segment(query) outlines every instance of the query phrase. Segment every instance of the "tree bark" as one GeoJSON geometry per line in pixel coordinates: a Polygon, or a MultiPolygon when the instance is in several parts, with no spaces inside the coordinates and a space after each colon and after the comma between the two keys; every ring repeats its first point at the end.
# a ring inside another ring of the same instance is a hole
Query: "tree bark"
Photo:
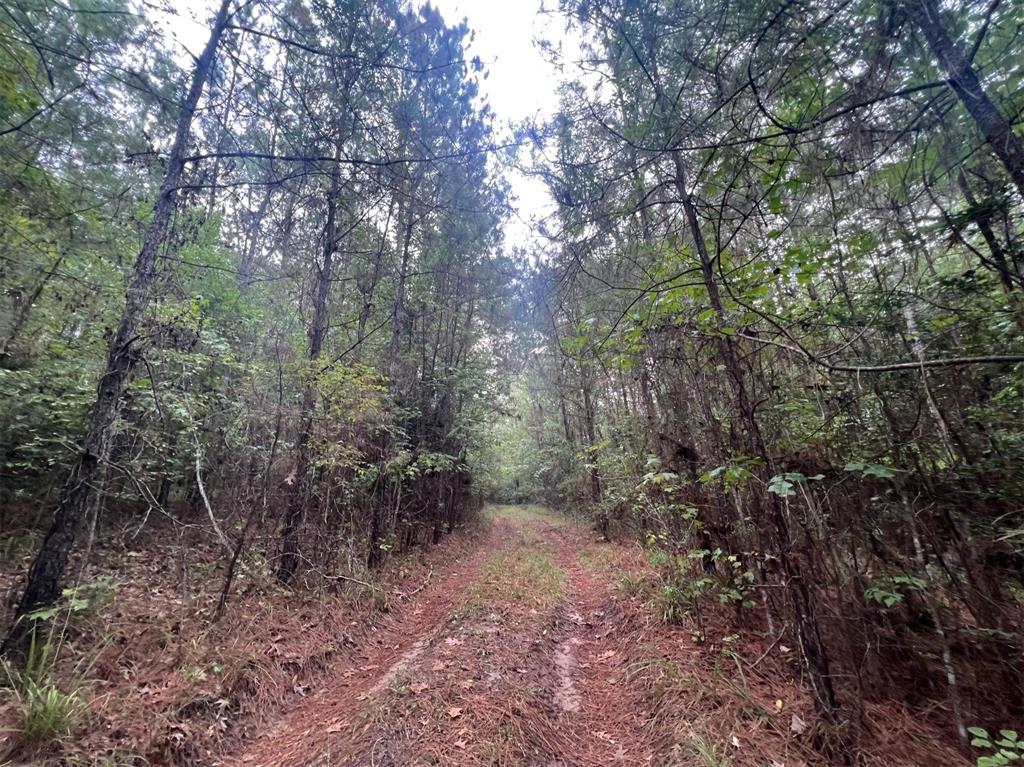
{"type": "Polygon", "coordinates": [[[137,357],[133,347],[151,297],[159,252],[167,237],[184,171],[184,160],[194,117],[202,93],[213,68],[214,59],[229,17],[230,0],[222,0],[205,47],[196,62],[188,91],[182,104],[164,178],[157,197],[153,217],[147,229],[126,295],[126,302],[116,334],[109,348],[105,371],[100,381],[88,428],[76,461],[63,485],[53,522],[28,572],[25,589],[15,615],[15,619],[1,649],[4,654],[24,658],[32,632],[31,622],[25,617],[54,603],[60,595],[60,585],[77,533],[99,483],[101,470],[107,457],[123,391],[137,357]]]}
{"type": "Polygon", "coordinates": [[[990,98],[968,56],[950,37],[943,24],[937,0],[909,0],[902,5],[904,9],[923,34],[940,67],[948,75],[950,85],[972,118],[992,150],[1008,172],[1020,195],[1024,200],[1024,143],[1017,137],[1009,120],[1005,118],[990,98]]]}

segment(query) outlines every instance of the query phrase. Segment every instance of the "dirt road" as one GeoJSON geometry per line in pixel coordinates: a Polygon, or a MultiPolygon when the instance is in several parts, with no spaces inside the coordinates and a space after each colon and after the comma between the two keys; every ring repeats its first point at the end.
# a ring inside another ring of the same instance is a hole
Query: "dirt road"
{"type": "Polygon", "coordinates": [[[381,765],[642,765],[653,764],[652,740],[636,707],[644,705],[642,692],[630,688],[626,672],[628,631],[616,619],[610,578],[580,560],[592,535],[540,512],[501,508],[489,510],[491,529],[477,553],[436,578],[360,647],[361,664],[329,670],[317,692],[304,700],[239,753],[228,755],[219,764],[234,767],[381,765]]]}

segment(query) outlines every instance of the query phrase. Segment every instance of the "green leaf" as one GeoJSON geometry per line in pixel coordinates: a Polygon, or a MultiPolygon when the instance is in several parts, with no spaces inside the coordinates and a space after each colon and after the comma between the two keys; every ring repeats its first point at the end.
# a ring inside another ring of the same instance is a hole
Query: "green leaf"
{"type": "Polygon", "coordinates": [[[793,483],[789,481],[780,475],[773,477],[768,487],[769,491],[782,497],[795,495],[793,483]]]}
{"type": "Polygon", "coordinates": [[[872,476],[884,479],[890,479],[895,477],[895,472],[891,469],[882,465],[870,465],[863,472],[864,476],[872,476]]]}

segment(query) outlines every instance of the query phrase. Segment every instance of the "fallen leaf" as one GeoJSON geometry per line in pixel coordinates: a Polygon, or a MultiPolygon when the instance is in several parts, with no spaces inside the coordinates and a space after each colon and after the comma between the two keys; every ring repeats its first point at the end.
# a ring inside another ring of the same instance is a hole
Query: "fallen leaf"
{"type": "Polygon", "coordinates": [[[455,706],[450,706],[446,712],[451,719],[459,718],[462,714],[463,708],[455,706]]]}
{"type": "Polygon", "coordinates": [[[445,662],[439,660],[435,661],[430,670],[437,672],[445,670],[445,662]]]}
{"type": "Polygon", "coordinates": [[[606,660],[611,658],[616,655],[616,650],[609,650],[597,656],[597,660],[606,660]]]}
{"type": "Polygon", "coordinates": [[[449,637],[445,640],[445,644],[451,646],[461,645],[464,644],[464,640],[457,638],[453,637],[449,637]]]}
{"type": "Polygon", "coordinates": [[[463,749],[467,746],[467,742],[465,740],[459,739],[461,740],[457,740],[454,744],[457,748],[462,749],[463,749]]]}
{"type": "Polygon", "coordinates": [[[410,686],[410,690],[415,694],[421,693],[427,689],[429,685],[424,682],[420,682],[410,686]]]}
{"type": "Polygon", "coordinates": [[[344,723],[342,722],[336,722],[328,727],[325,732],[329,734],[340,732],[343,729],[344,723]]]}
{"type": "Polygon", "coordinates": [[[782,700],[780,699],[776,699],[774,704],[775,706],[776,711],[781,713],[782,710],[784,705],[782,700]]]}
{"type": "Polygon", "coordinates": [[[799,735],[806,731],[808,727],[807,723],[801,718],[798,714],[794,713],[791,718],[790,729],[794,734],[799,735]]]}
{"type": "Polygon", "coordinates": [[[467,680],[462,680],[458,682],[458,686],[464,689],[472,689],[474,685],[474,681],[470,679],[465,679],[467,680]]]}

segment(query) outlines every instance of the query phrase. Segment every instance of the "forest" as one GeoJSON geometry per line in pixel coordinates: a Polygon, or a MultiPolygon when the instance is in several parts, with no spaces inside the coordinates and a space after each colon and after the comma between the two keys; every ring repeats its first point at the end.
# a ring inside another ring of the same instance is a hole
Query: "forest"
{"type": "Polygon", "coordinates": [[[764,767],[1020,764],[1024,750],[1024,4],[1002,0],[555,0],[529,5],[553,36],[531,42],[552,65],[557,111],[510,122],[487,101],[488,62],[475,43],[473,22],[417,0],[196,0],[196,30],[178,4],[127,0],[0,0],[0,636],[0,765],[520,765],[764,767]],[[542,186],[550,203],[524,232],[522,178],[542,186]]]}

